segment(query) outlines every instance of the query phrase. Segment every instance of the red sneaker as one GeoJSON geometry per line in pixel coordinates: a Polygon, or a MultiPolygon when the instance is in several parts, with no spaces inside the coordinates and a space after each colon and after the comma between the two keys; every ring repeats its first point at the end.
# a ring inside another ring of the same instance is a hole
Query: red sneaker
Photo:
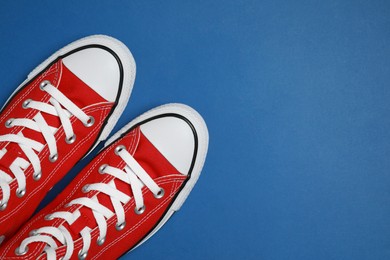
{"type": "Polygon", "coordinates": [[[205,123],[198,113],[189,107],[178,104],[171,104],[156,108],[138,117],[111,138],[103,149],[91,162],[55,200],[31,219],[18,233],[1,248],[0,259],[115,259],[143,243],[162,227],[175,211],[178,211],[198,179],[208,149],[208,133],[205,123]]]}
{"type": "Polygon", "coordinates": [[[10,237],[33,213],[48,191],[84,156],[89,152],[101,141],[107,138],[127,104],[132,88],[135,76],[135,64],[131,53],[121,42],[106,36],[91,36],[72,43],[57,52],[31,72],[26,79],[10,97],[0,113],[0,240],[10,237]]]}

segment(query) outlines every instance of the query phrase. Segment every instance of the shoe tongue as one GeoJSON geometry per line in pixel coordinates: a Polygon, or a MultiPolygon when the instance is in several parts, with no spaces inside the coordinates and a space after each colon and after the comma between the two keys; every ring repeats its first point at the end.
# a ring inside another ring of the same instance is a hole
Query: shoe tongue
{"type": "MultiPolygon", "coordinates": [[[[102,98],[102,97],[83,82],[69,70],[66,66],[61,63],[61,76],[58,82],[57,88],[71,101],[77,106],[81,109],[94,104],[104,102],[108,102],[102,98]]],[[[35,140],[45,145],[45,140],[43,134],[26,128],[21,131],[25,137],[35,140]]],[[[61,127],[61,122],[59,117],[48,114],[41,112],[42,115],[48,125],[57,129],[61,127]]],[[[49,105],[51,103],[48,101],[49,105]]]]}
{"type": "MultiPolygon", "coordinates": [[[[173,174],[180,174],[165,158],[141,132],[138,126],[119,141],[118,144],[130,147],[138,140],[138,144],[135,148],[135,151],[129,151],[137,161],[154,180],[160,177],[173,174]]],[[[79,238],[80,236],[79,232],[87,226],[92,229],[97,226],[97,224],[92,212],[89,208],[82,207],[80,210],[82,217],[78,219],[75,223],[71,225],[72,234],[75,238],[79,238]]],[[[118,179],[110,178],[106,177],[109,175],[103,175],[96,172],[96,174],[91,176],[90,180],[88,180],[84,183],[95,183],[102,182],[107,183],[114,181],[116,188],[120,191],[130,196],[133,201],[132,195],[133,196],[130,185],[118,179]]],[[[100,204],[115,212],[112,204],[111,199],[107,194],[100,193],[96,196],[100,204]]],[[[109,159],[108,164],[113,165],[118,165],[118,163],[122,161],[122,165],[124,169],[124,163],[118,156],[112,155],[113,156],[108,155],[109,159]]]]}
{"type": "MultiPolygon", "coordinates": [[[[145,136],[142,132],[139,127],[133,130],[137,132],[138,140],[138,144],[134,153],[133,156],[143,169],[147,172],[150,177],[154,180],[167,175],[176,174],[180,174],[170,163],[157,149],[145,136]]],[[[130,185],[116,178],[114,181],[117,189],[128,195],[131,197],[133,196],[130,185]]],[[[103,194],[99,194],[100,197],[103,194]]]]}
{"type": "MultiPolygon", "coordinates": [[[[74,74],[59,60],[44,72],[44,76],[41,81],[48,80],[55,86],[71,101],[81,109],[94,104],[105,102],[108,102],[82,81],[74,74]]],[[[4,170],[8,175],[13,176],[8,168],[17,157],[27,158],[18,145],[14,143],[9,143],[6,148],[7,150],[8,156],[0,159],[0,169],[4,170]]],[[[45,145],[46,142],[42,134],[33,130],[24,127],[20,132],[25,137],[36,141],[45,145]]],[[[45,112],[40,112],[48,125],[56,129],[61,128],[61,122],[59,117],[44,113],[45,112]]],[[[44,100],[43,102],[50,104],[49,100],[50,96],[41,91],[35,90],[31,91],[31,95],[26,97],[36,101],[44,100]],[[41,95],[41,98],[34,98],[35,94],[41,95]]],[[[35,84],[37,89],[40,82],[35,80],[30,83],[30,85],[35,84]]],[[[36,115],[37,111],[31,110],[27,112],[36,115]]],[[[16,114],[15,116],[10,116],[17,118],[21,116],[16,114]]],[[[26,112],[23,109],[22,112],[26,112]]]]}

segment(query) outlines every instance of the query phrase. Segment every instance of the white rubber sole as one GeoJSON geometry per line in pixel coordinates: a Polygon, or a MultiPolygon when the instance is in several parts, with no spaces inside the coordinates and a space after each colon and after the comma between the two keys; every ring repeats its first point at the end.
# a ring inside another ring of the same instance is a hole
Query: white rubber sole
{"type": "Polygon", "coordinates": [[[100,45],[105,46],[112,50],[119,58],[122,63],[123,69],[123,80],[121,93],[117,105],[114,109],[101,132],[95,144],[88,152],[85,156],[87,156],[100,142],[105,140],[111,132],[125,108],[127,104],[131,94],[135,79],[136,69],[136,65],[133,57],[130,51],[123,43],[116,39],[109,36],[101,35],[92,35],[78,40],[67,45],[56,52],[30,72],[25,81],[21,83],[8,99],[3,106],[2,109],[8,104],[9,100],[14,96],[17,91],[33,78],[44,70],[47,66],[60,57],[75,49],[88,45],[100,45]]]}
{"type": "Polygon", "coordinates": [[[177,196],[175,200],[167,211],[164,217],[152,231],[140,242],[131,250],[129,252],[142,244],[155,234],[168,220],[172,216],[174,212],[178,211],[181,207],[193,188],[199,177],[204,164],[207,153],[209,136],[207,127],[203,119],[195,110],[188,106],[181,104],[174,103],[160,106],[148,111],[135,119],[125,126],[105,142],[105,147],[109,145],[134,126],[141,122],[153,117],[163,114],[170,114],[168,113],[178,114],[188,119],[193,125],[196,131],[198,139],[198,145],[197,154],[194,166],[192,170],[190,178],[177,196]]]}

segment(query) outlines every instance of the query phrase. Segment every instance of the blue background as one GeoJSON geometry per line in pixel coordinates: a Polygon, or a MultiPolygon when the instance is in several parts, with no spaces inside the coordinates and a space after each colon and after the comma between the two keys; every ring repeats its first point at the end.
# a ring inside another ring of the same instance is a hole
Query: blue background
{"type": "MultiPolygon", "coordinates": [[[[59,48],[81,37],[98,33],[112,35],[129,46],[137,62],[137,77],[131,100],[115,130],[119,129],[137,115],[155,106],[170,102],[181,102],[191,105],[203,115],[208,124],[210,135],[209,154],[200,180],[183,207],[162,230],[146,243],[121,259],[390,259],[390,115],[390,3],[386,1],[248,1],[172,1],[19,1],[2,1],[0,8],[0,72],[1,86],[0,101],[4,102],[16,87],[34,67],[59,48]]],[[[47,196],[46,204],[92,156],[82,162],[47,196]]]]}

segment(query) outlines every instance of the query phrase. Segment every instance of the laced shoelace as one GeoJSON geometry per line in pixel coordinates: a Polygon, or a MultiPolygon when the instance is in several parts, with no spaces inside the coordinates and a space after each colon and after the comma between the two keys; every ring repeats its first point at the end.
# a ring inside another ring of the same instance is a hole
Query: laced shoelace
{"type": "MultiPolygon", "coordinates": [[[[123,229],[126,224],[124,206],[133,198],[135,202],[135,206],[134,210],[136,214],[142,214],[145,210],[142,188],[145,186],[153,193],[155,198],[159,199],[164,196],[164,189],[159,187],[142,167],[125,148],[121,145],[115,148],[115,154],[120,157],[125,163],[124,170],[104,164],[98,168],[99,173],[113,176],[114,179],[107,183],[86,184],[82,189],[84,193],[95,191],[108,195],[113,206],[114,212],[98,202],[97,196],[76,198],[66,205],[68,207],[74,205],[87,208],[91,210],[96,221],[99,234],[97,241],[97,245],[102,245],[105,241],[107,230],[107,222],[111,217],[116,216],[117,222],[115,227],[119,231],[123,229]],[[132,197],[116,189],[115,179],[121,180],[123,182],[129,184],[133,195],[132,197]]],[[[48,245],[43,249],[49,260],[56,259],[56,250],[58,247],[56,240],[66,247],[66,252],[62,259],[70,259],[74,250],[74,241],[69,231],[62,225],[55,227],[48,226],[37,229],[30,233],[30,236],[23,240],[15,252],[19,256],[27,253],[29,244],[36,242],[43,242],[48,245]]],[[[76,221],[81,214],[79,208],[72,213],[67,211],[59,211],[45,216],[46,220],[61,219],[70,225],[76,221]]],[[[78,259],[86,259],[90,247],[92,238],[91,235],[92,230],[88,227],[86,227],[80,231],[83,244],[82,248],[78,253],[78,259]]]]}
{"type": "MultiPolygon", "coordinates": [[[[33,109],[39,111],[32,119],[22,118],[11,118],[7,120],[5,124],[7,128],[19,126],[33,130],[42,134],[50,152],[49,159],[53,163],[58,159],[57,146],[55,135],[57,129],[48,125],[41,113],[41,112],[59,117],[60,122],[63,127],[66,138],[66,143],[70,144],[74,142],[76,138],[70,119],[71,115],[75,116],[78,119],[87,127],[94,125],[94,118],[86,114],[60,91],[48,81],[43,81],[40,85],[41,90],[47,92],[50,96],[48,103],[28,99],[23,102],[22,107],[26,109],[33,109]]],[[[38,154],[46,145],[34,140],[26,137],[20,132],[17,134],[10,134],[0,135],[0,142],[15,143],[21,148],[28,160],[18,157],[13,161],[9,168],[14,176],[14,178],[4,171],[0,170],[0,186],[3,196],[0,202],[0,211],[6,209],[10,196],[10,184],[15,178],[17,185],[16,196],[23,197],[26,192],[26,177],[24,172],[31,163],[34,171],[33,176],[33,180],[38,180],[42,177],[41,164],[38,154]]],[[[0,158],[6,153],[6,149],[0,150],[0,158]]]]}

